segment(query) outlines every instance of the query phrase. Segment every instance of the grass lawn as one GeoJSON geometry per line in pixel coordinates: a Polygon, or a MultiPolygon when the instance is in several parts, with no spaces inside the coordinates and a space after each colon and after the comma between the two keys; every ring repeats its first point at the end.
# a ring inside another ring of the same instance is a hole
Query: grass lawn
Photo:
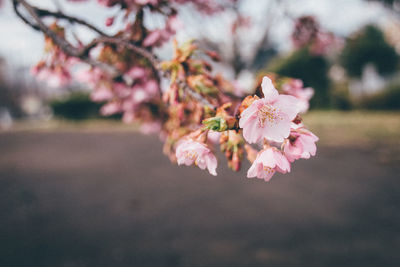
{"type": "Polygon", "coordinates": [[[304,115],[304,121],[307,126],[320,137],[320,144],[333,145],[378,145],[383,144],[396,145],[400,145],[400,112],[381,112],[359,111],[344,112],[336,111],[314,111],[304,115]]]}

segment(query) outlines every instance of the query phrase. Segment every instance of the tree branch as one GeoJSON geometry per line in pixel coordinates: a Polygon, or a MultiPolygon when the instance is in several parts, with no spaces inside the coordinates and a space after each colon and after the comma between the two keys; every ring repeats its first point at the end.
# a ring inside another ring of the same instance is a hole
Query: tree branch
{"type": "Polygon", "coordinates": [[[74,57],[79,57],[83,61],[91,65],[92,66],[101,68],[106,70],[112,73],[115,73],[115,69],[106,64],[99,62],[88,57],[80,57],[79,50],[70,44],[68,41],[61,37],[56,33],[44,24],[40,17],[37,13],[37,9],[29,4],[24,0],[13,0],[14,8],[16,11],[18,16],[22,18],[26,23],[35,29],[42,31],[46,35],[53,40],[54,43],[58,46],[68,55],[74,57]],[[31,22],[27,19],[23,17],[21,13],[18,10],[18,4],[21,4],[27,11],[36,23],[36,25],[31,22]]]}
{"type": "MultiPolygon", "coordinates": [[[[99,44],[113,44],[125,47],[130,50],[148,60],[154,70],[161,74],[164,77],[169,78],[170,74],[160,69],[160,60],[151,52],[141,47],[136,45],[130,41],[121,38],[108,36],[108,35],[94,26],[81,19],[66,15],[61,12],[53,12],[35,7],[31,5],[24,0],[13,0],[14,11],[24,22],[34,29],[42,32],[47,36],[68,55],[74,57],[78,58],[92,66],[97,67],[112,73],[117,76],[122,76],[116,69],[104,63],[92,59],[89,55],[90,50],[97,46],[99,44]],[[66,20],[72,23],[77,23],[87,27],[100,35],[100,37],[98,37],[81,49],[76,48],[69,43],[66,39],[60,36],[43,23],[41,17],[52,17],[66,20]],[[35,22],[35,24],[23,16],[18,9],[18,5],[22,5],[24,7],[35,22]]],[[[201,103],[215,109],[216,107],[200,94],[195,91],[185,83],[180,85],[195,99],[201,103]]]]}

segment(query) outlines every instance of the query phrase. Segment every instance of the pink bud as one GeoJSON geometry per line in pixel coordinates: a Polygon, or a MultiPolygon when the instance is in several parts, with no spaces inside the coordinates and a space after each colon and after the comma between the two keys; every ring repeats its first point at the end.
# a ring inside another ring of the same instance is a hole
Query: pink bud
{"type": "Polygon", "coordinates": [[[108,28],[109,27],[114,23],[114,17],[110,17],[106,19],[105,24],[108,28]]]}

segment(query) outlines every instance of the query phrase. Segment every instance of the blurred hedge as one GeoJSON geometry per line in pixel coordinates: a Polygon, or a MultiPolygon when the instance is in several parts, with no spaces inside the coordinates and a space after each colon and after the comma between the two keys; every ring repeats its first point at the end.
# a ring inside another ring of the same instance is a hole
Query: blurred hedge
{"type": "Polygon", "coordinates": [[[333,109],[342,110],[350,110],[354,108],[354,105],[349,92],[349,84],[346,80],[346,82],[339,82],[333,83],[331,91],[331,106],[333,109]]]}
{"type": "Polygon", "coordinates": [[[382,91],[378,93],[364,98],[360,101],[359,106],[361,108],[375,110],[400,110],[400,84],[397,84],[389,86],[387,88],[382,91]]]}
{"type": "Polygon", "coordinates": [[[49,104],[52,109],[53,113],[56,117],[61,118],[73,120],[80,120],[89,119],[100,118],[100,114],[99,111],[102,104],[91,101],[88,93],[84,92],[73,92],[66,97],[50,100],[49,104]]]}

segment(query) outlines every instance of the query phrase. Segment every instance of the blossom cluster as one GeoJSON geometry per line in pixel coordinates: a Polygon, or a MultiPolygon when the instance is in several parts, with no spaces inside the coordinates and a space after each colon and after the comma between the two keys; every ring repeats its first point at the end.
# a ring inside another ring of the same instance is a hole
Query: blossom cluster
{"type": "MultiPolygon", "coordinates": [[[[303,94],[297,91],[303,90],[305,92],[312,89],[300,89],[301,85],[299,80],[293,80],[282,86],[287,90],[292,87],[293,95],[279,93],[273,84],[271,79],[265,76],[262,81],[262,91],[263,97],[249,96],[244,99],[239,108],[240,112],[238,126],[235,131],[230,130],[225,134],[221,134],[221,150],[229,151],[228,162],[232,163],[232,169],[238,170],[237,164],[243,156],[243,145],[247,151],[248,157],[252,164],[246,175],[250,178],[255,177],[269,181],[275,172],[285,173],[290,172],[292,162],[301,158],[307,159],[316,154],[316,143],[318,139],[311,131],[307,130],[301,122],[299,114],[304,107],[301,101],[304,101],[303,94]],[[249,144],[259,145],[263,148],[259,152],[249,144]],[[226,147],[232,146],[231,151],[226,147]]],[[[191,164],[204,161],[210,172],[215,175],[216,158],[210,155],[210,145],[189,136],[186,140],[178,144],[176,155],[178,159],[178,164],[191,164]]],[[[205,131],[212,129],[222,131],[229,127],[226,119],[229,115],[219,115],[219,124],[211,124],[209,119],[205,120],[205,125],[213,125],[210,127],[206,127],[205,131]]]]}
{"type": "MultiPolygon", "coordinates": [[[[46,36],[46,57],[33,68],[33,72],[39,78],[47,80],[55,86],[62,86],[74,80],[81,82],[91,89],[91,100],[103,103],[101,114],[106,115],[120,114],[124,123],[137,123],[143,133],[158,133],[159,137],[164,143],[163,152],[174,162],[180,165],[195,165],[202,169],[207,169],[211,175],[216,175],[218,162],[215,152],[218,146],[232,170],[239,171],[245,158],[252,164],[247,173],[248,178],[256,177],[268,181],[275,172],[285,173],[290,172],[292,163],[301,158],[306,159],[315,155],[318,138],[303,125],[301,115],[309,109],[309,101],[313,94],[313,88],[304,88],[302,81],[270,74],[262,78],[259,88],[254,88],[254,95],[246,96],[238,92],[236,85],[214,71],[211,62],[219,61],[219,57],[214,51],[201,51],[193,40],[180,45],[173,39],[173,57],[169,60],[161,62],[154,55],[153,49],[167,42],[182,26],[179,22],[176,5],[192,3],[201,11],[207,13],[217,12],[222,7],[214,1],[202,0],[195,1],[177,0],[98,0],[98,3],[106,7],[119,6],[122,11],[135,16],[126,15],[125,27],[113,36],[106,36],[106,41],[85,45],[78,40],[77,50],[82,57],[71,55],[51,36],[46,36]],[[144,22],[147,11],[154,12],[165,17],[165,27],[158,29],[148,29],[144,22]],[[113,42],[107,41],[113,38],[113,42]]],[[[67,40],[66,30],[56,22],[48,27],[60,38],[67,40]]],[[[111,25],[114,18],[107,18],[106,24],[111,25]]]]}
{"type": "MultiPolygon", "coordinates": [[[[46,81],[51,87],[61,87],[66,85],[70,82],[72,78],[71,74],[70,69],[77,61],[77,59],[70,57],[63,51],[57,46],[54,43],[49,37],[45,37],[45,44],[44,48],[45,52],[45,57],[40,61],[31,69],[31,73],[38,78],[38,80],[46,81]]],[[[54,23],[50,27],[58,36],[63,37],[65,36],[65,32],[63,28],[54,23]]]]}

